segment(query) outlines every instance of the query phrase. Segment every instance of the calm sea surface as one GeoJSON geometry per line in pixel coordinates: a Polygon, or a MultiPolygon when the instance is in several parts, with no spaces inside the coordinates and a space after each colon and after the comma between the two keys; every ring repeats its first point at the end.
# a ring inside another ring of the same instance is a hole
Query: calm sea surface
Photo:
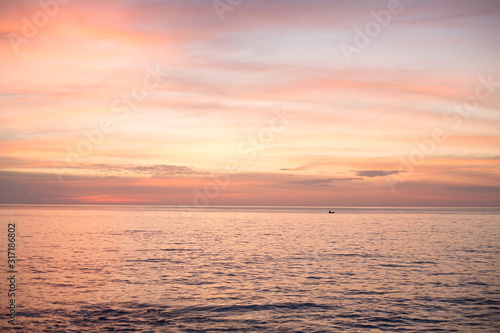
{"type": "Polygon", "coordinates": [[[328,214],[328,208],[279,208],[217,207],[192,210],[165,206],[24,206],[4,205],[0,207],[1,284],[0,331],[13,331],[8,323],[7,223],[16,223],[16,296],[18,331],[29,332],[375,332],[387,331],[408,332],[500,332],[500,208],[336,208],[336,214],[328,214]]]}

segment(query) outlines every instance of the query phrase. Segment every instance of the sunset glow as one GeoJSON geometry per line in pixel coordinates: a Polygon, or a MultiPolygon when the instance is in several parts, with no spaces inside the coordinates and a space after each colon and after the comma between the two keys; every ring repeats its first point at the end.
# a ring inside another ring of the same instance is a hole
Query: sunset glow
{"type": "Polygon", "coordinates": [[[374,206],[496,206],[500,205],[500,5],[496,0],[422,1],[245,1],[221,10],[211,1],[22,1],[0,1],[0,142],[0,203],[222,205],[374,206]],[[384,22],[381,13],[391,13],[384,22]]]}

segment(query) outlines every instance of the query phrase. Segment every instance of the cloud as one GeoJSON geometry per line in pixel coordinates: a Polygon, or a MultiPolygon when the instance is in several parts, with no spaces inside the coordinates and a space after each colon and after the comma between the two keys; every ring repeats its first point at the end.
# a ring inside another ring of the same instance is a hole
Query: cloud
{"type": "Polygon", "coordinates": [[[285,168],[279,169],[282,171],[301,171],[310,170],[310,169],[315,167],[316,166],[321,165],[321,163],[308,163],[308,164],[297,166],[299,167],[293,168],[285,168]]]}
{"type": "Polygon", "coordinates": [[[29,189],[22,185],[12,180],[8,179],[4,179],[0,178],[0,188],[2,189],[0,192],[0,204],[37,204],[42,202],[38,198],[30,193],[29,189]]]}
{"type": "Polygon", "coordinates": [[[182,166],[172,165],[160,164],[162,165],[142,166],[136,166],[127,169],[140,173],[158,175],[167,175],[171,176],[178,175],[187,175],[204,174],[206,173],[196,171],[188,166],[182,166]]]}
{"type": "Polygon", "coordinates": [[[400,173],[405,171],[400,171],[394,170],[390,171],[378,170],[362,170],[356,172],[357,175],[363,177],[368,177],[370,178],[375,177],[386,176],[400,173]]]}
{"type": "Polygon", "coordinates": [[[163,164],[143,165],[121,164],[82,164],[75,167],[68,166],[68,168],[86,170],[94,170],[104,174],[108,174],[110,173],[116,176],[137,175],[153,175],[154,177],[165,176],[205,175],[208,173],[195,170],[190,167],[186,166],[163,164]]]}
{"type": "Polygon", "coordinates": [[[328,178],[326,179],[315,179],[298,181],[290,182],[288,183],[304,185],[319,186],[327,186],[329,185],[324,185],[333,181],[349,181],[363,179],[361,178],[328,178]]]}
{"type": "Polygon", "coordinates": [[[500,193],[500,186],[464,186],[460,187],[450,187],[450,189],[458,191],[462,191],[480,193],[500,193]]]}

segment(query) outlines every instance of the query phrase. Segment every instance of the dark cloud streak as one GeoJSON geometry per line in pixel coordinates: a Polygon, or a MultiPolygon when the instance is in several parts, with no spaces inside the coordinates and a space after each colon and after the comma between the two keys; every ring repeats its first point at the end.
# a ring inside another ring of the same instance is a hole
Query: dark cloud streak
{"type": "Polygon", "coordinates": [[[325,179],[315,179],[298,181],[290,182],[288,183],[295,184],[305,185],[316,186],[330,186],[328,185],[324,185],[333,181],[346,181],[359,180],[363,178],[327,178],[325,179]]]}
{"type": "Polygon", "coordinates": [[[391,170],[392,171],[377,170],[362,170],[360,171],[356,171],[356,174],[361,177],[366,177],[370,178],[375,177],[387,176],[400,173],[405,171],[391,170]]]}

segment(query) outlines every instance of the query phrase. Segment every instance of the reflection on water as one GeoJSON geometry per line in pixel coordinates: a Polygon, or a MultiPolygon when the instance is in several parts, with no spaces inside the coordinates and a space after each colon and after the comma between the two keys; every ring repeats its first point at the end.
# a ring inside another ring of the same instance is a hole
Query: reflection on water
{"type": "MultiPolygon", "coordinates": [[[[27,332],[90,332],[105,331],[172,332],[196,332],[217,331],[266,332],[388,331],[499,331],[500,290],[499,286],[500,218],[499,209],[398,209],[342,208],[329,215],[328,209],[310,208],[210,208],[191,210],[161,206],[1,206],[0,211],[3,231],[8,220],[18,224],[19,324],[27,332]]],[[[1,328],[8,329],[6,311],[1,311],[1,328]]]]}

